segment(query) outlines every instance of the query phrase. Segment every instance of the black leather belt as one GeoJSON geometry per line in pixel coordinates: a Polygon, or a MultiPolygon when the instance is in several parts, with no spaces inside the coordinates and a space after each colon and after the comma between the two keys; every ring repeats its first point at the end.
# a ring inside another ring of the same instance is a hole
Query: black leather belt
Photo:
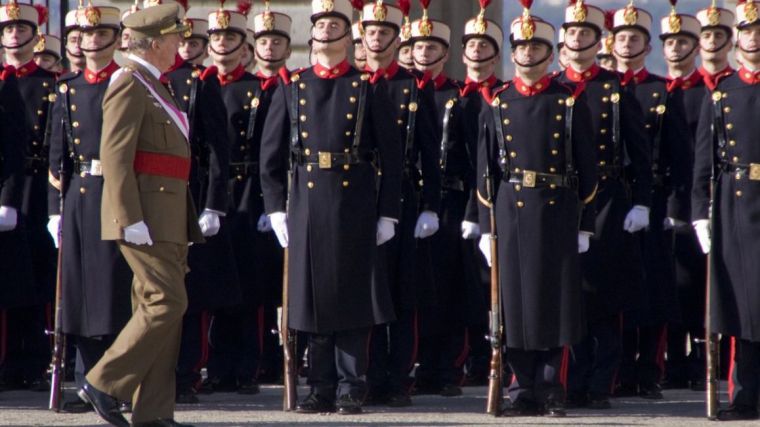
{"type": "Polygon", "coordinates": [[[78,175],[87,174],[93,176],[102,176],[102,170],[101,166],[100,161],[96,159],[92,159],[91,161],[83,161],[76,159],[74,161],[74,170],[78,175]]]}
{"type": "Polygon", "coordinates": [[[726,162],[721,162],[719,167],[722,171],[744,176],[746,175],[750,181],[760,181],[760,163],[753,163],[745,164],[726,162]]]}
{"type": "Polygon", "coordinates": [[[291,157],[294,163],[301,166],[316,166],[320,169],[324,169],[328,170],[339,167],[374,161],[374,155],[370,153],[361,156],[357,151],[353,150],[346,152],[339,153],[329,152],[321,152],[313,153],[307,150],[295,151],[291,153],[291,157]]]}
{"type": "Polygon", "coordinates": [[[465,186],[464,182],[461,178],[453,176],[442,176],[441,186],[444,190],[455,191],[459,191],[463,192],[465,190],[465,186]]]}
{"type": "Polygon", "coordinates": [[[544,173],[525,170],[527,171],[516,172],[512,172],[509,174],[508,183],[520,184],[525,188],[544,187],[548,186],[565,187],[570,188],[575,187],[577,180],[576,178],[570,178],[564,175],[544,173]]]}
{"type": "Polygon", "coordinates": [[[229,166],[230,168],[230,177],[246,177],[251,175],[255,175],[259,173],[259,162],[255,161],[248,162],[230,162],[229,166]]]}

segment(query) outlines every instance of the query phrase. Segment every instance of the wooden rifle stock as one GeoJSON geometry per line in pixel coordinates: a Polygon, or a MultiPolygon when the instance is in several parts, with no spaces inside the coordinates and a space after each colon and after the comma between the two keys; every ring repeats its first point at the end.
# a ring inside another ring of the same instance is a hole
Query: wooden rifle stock
{"type": "Polygon", "coordinates": [[[283,261],[284,269],[283,274],[282,309],[280,331],[283,350],[284,384],[283,407],[283,411],[291,411],[295,410],[297,399],[297,375],[296,352],[296,338],[288,326],[288,319],[289,315],[288,311],[289,289],[288,276],[289,254],[288,248],[285,248],[283,261]]]}
{"type": "Polygon", "coordinates": [[[60,214],[58,236],[58,242],[57,261],[53,331],[46,330],[46,335],[53,335],[53,347],[51,361],[49,368],[50,378],[50,392],[48,408],[56,412],[60,412],[62,408],[62,401],[66,351],[66,341],[65,336],[62,330],[62,267],[63,235],[62,231],[64,206],[64,176],[63,161],[62,159],[59,170],[59,177],[62,185],[59,200],[59,210],[60,214]]]}
{"type": "MultiPolygon", "coordinates": [[[[711,278],[712,248],[707,255],[706,281],[705,292],[706,296],[705,303],[705,337],[704,341],[705,345],[706,365],[706,414],[708,419],[712,420],[716,420],[719,404],[719,373],[720,351],[720,336],[712,332],[711,321],[711,295],[713,283],[711,278]]],[[[714,203],[714,182],[711,178],[710,185],[710,197],[711,203],[714,203]]],[[[709,216],[710,232],[714,232],[713,216],[711,207],[709,216]]]]}
{"type": "Polygon", "coordinates": [[[493,190],[493,181],[487,164],[485,177],[487,198],[489,204],[490,242],[491,265],[490,270],[490,289],[491,307],[489,313],[489,333],[488,340],[491,346],[491,355],[486,413],[497,417],[500,413],[500,408],[502,400],[503,369],[502,352],[502,342],[503,328],[501,316],[501,296],[499,279],[498,256],[498,238],[496,226],[493,190]]]}

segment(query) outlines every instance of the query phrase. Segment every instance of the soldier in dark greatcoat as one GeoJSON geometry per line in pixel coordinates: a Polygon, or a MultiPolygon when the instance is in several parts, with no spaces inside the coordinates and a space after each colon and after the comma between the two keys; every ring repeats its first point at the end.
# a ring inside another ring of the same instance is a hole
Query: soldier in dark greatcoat
{"type": "Polygon", "coordinates": [[[22,146],[25,154],[21,204],[18,213],[18,231],[28,242],[28,253],[24,254],[26,245],[19,241],[19,250],[10,250],[12,254],[25,255],[19,262],[30,267],[33,274],[33,283],[18,281],[9,285],[18,291],[14,298],[14,307],[6,310],[7,332],[6,359],[2,368],[4,380],[12,387],[20,386],[42,391],[47,390],[46,370],[50,356],[50,346],[44,330],[49,329],[46,319],[46,304],[51,303],[54,292],[56,255],[53,241],[46,229],[48,174],[47,152],[44,141],[50,104],[50,96],[54,90],[55,74],[38,67],[34,60],[34,49],[42,40],[38,34],[39,13],[33,6],[12,1],[0,8],[0,27],[7,65],[14,68],[22,101],[13,107],[20,110],[26,119],[14,126],[25,125],[24,138],[14,141],[22,146]]]}
{"type": "Polygon", "coordinates": [[[262,138],[262,185],[266,209],[281,245],[289,249],[289,327],[309,334],[309,376],[310,394],[297,405],[297,412],[310,413],[338,410],[341,414],[359,413],[366,391],[367,347],[371,326],[392,321],[394,315],[387,286],[373,281],[373,271],[378,262],[378,247],[393,237],[400,212],[401,153],[397,131],[388,118],[393,116],[384,78],[371,82],[369,74],[353,69],[346,58],[350,42],[350,17],[353,9],[349,0],[313,0],[312,36],[316,65],[293,76],[289,84],[278,86],[272,98],[262,138]],[[292,166],[289,179],[288,162],[292,166]]]}
{"type": "Polygon", "coordinates": [[[635,308],[639,293],[641,277],[640,248],[635,228],[628,227],[627,217],[651,205],[651,177],[650,140],[645,130],[642,115],[634,97],[621,89],[620,79],[617,73],[603,69],[594,61],[600,45],[605,16],[603,10],[579,0],[566,8],[564,27],[568,66],[558,77],[559,81],[569,85],[584,88],[591,116],[591,130],[597,141],[593,149],[596,155],[599,189],[596,204],[596,221],[589,251],[581,256],[585,310],[588,323],[588,333],[582,342],[574,347],[568,373],[568,406],[590,406],[597,409],[610,408],[609,398],[622,356],[620,318],[624,311],[635,308]]]}
{"type": "Polygon", "coordinates": [[[189,180],[191,193],[198,209],[199,224],[206,240],[204,244],[190,247],[188,253],[189,272],[186,278],[186,286],[188,294],[188,308],[183,319],[182,339],[177,368],[177,391],[176,398],[178,403],[197,403],[196,390],[200,387],[201,377],[200,370],[207,362],[208,348],[208,334],[211,313],[218,309],[239,304],[240,294],[229,230],[225,222],[228,203],[227,184],[228,180],[229,146],[225,129],[221,125],[225,120],[225,107],[222,102],[219,82],[212,73],[203,73],[207,69],[202,64],[207,52],[208,40],[208,21],[201,19],[184,18],[182,22],[190,28],[184,34],[175,64],[165,75],[171,85],[176,102],[187,115],[191,131],[190,136],[192,163],[189,180]]]}
{"type": "MultiPolygon", "coordinates": [[[[112,74],[119,68],[113,59],[120,32],[120,10],[114,7],[88,7],[79,10],[77,26],[80,47],[86,58],[85,67],[79,71],[66,73],[59,79],[50,120],[50,131],[46,143],[50,147],[49,162],[48,229],[57,246],[62,244],[62,328],[76,348],[78,356],[75,378],[80,388],[83,384],[83,378],[102,356],[129,319],[131,313],[130,295],[132,275],[115,242],[100,240],[101,219],[100,215],[103,180],[99,158],[102,118],[102,101],[112,74]],[[59,208],[63,196],[63,213],[59,208]],[[62,241],[57,240],[61,231],[62,241]]],[[[63,409],[71,411],[85,410],[78,401],[67,402],[63,409]]]]}
{"type": "Polygon", "coordinates": [[[481,250],[490,262],[499,262],[506,360],[515,376],[508,389],[508,403],[502,413],[506,416],[544,415],[564,416],[564,391],[560,382],[560,369],[564,346],[577,344],[585,333],[579,252],[588,251],[589,237],[594,231],[594,204],[597,188],[594,142],[588,108],[583,91],[563,85],[546,72],[553,59],[554,27],[539,18],[531,16],[527,7],[522,16],[513,21],[511,27],[512,59],[516,66],[516,78],[496,91],[481,114],[480,122],[483,127],[478,148],[478,196],[480,203],[481,250]],[[489,248],[492,232],[498,233],[498,259],[492,260],[489,248]],[[495,209],[496,230],[491,230],[489,211],[495,209]],[[534,126],[537,118],[544,121],[543,126],[534,126]]]}
{"type": "Polygon", "coordinates": [[[703,251],[710,252],[710,292],[711,328],[714,333],[735,337],[735,353],[730,384],[730,407],[718,412],[718,420],[749,420],[758,418],[758,399],[760,395],[760,266],[757,260],[760,225],[757,219],[760,215],[760,147],[758,136],[760,132],[757,109],[760,98],[760,24],[759,14],[760,3],[752,1],[738,3],[736,11],[737,48],[742,66],[736,73],[719,81],[711,96],[703,103],[696,135],[695,164],[692,198],[692,214],[693,224],[703,251]]]}
{"type": "Polygon", "coordinates": [[[623,73],[621,82],[622,90],[631,94],[636,98],[644,117],[644,125],[651,141],[652,177],[651,209],[642,205],[635,206],[626,220],[626,228],[633,233],[639,231],[642,252],[643,280],[637,308],[624,315],[623,356],[619,377],[621,385],[617,395],[636,395],[651,399],[662,399],[660,382],[664,374],[664,362],[667,322],[679,320],[678,305],[674,281],[672,251],[672,230],[665,229],[666,218],[687,219],[689,168],[688,155],[683,154],[689,152],[688,131],[682,106],[667,92],[667,79],[650,73],[645,66],[646,57],[650,51],[652,16],[644,10],[630,4],[615,12],[612,32],[614,36],[614,52],[618,62],[618,71],[623,73]]]}
{"type": "MultiPolygon", "coordinates": [[[[368,374],[371,401],[397,407],[411,405],[410,393],[412,384],[410,374],[417,360],[419,329],[418,309],[430,293],[433,281],[429,242],[426,238],[434,234],[439,228],[438,212],[440,204],[439,129],[435,124],[436,118],[433,86],[429,83],[429,77],[422,78],[419,73],[401,68],[396,60],[398,37],[403,17],[400,8],[381,2],[370,2],[364,6],[362,23],[365,31],[364,41],[367,52],[367,70],[373,73],[373,81],[384,79],[394,108],[392,115],[386,118],[400,137],[400,142],[396,148],[403,157],[404,167],[401,202],[402,212],[398,227],[398,234],[381,248],[374,279],[390,288],[396,313],[396,321],[386,325],[377,326],[372,335],[370,349],[370,366],[368,374]]],[[[425,11],[425,22],[431,24],[425,11]]]]}

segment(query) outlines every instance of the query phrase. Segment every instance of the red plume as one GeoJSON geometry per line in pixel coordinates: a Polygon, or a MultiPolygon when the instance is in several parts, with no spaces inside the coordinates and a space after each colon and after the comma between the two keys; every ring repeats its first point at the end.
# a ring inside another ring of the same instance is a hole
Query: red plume
{"type": "Polygon", "coordinates": [[[220,9],[223,9],[224,7],[224,3],[225,5],[226,0],[219,0],[220,5],[220,9]]]}
{"type": "Polygon", "coordinates": [[[677,1],[679,0],[669,0],[671,5],[674,7],[676,7],[677,1]]]}
{"type": "Polygon", "coordinates": [[[362,12],[364,4],[363,0],[350,0],[351,3],[354,8],[362,12]]]}
{"type": "Polygon", "coordinates": [[[492,0],[479,0],[480,7],[483,9],[485,9],[490,5],[491,1],[492,0]]]}
{"type": "Polygon", "coordinates": [[[615,10],[608,10],[606,11],[605,12],[605,27],[608,31],[612,31],[612,29],[614,26],[614,20],[615,10]]]}
{"type": "Polygon", "coordinates": [[[251,0],[238,0],[237,4],[237,8],[238,12],[239,12],[247,17],[251,10],[253,1],[251,0]]]}
{"type": "Polygon", "coordinates": [[[189,8],[189,0],[176,0],[177,3],[182,6],[184,11],[187,11],[189,8]]]}
{"type": "Polygon", "coordinates": [[[427,9],[429,6],[431,2],[431,0],[419,0],[420,3],[423,9],[427,9]]]}
{"type": "Polygon", "coordinates": [[[49,14],[48,8],[42,5],[38,4],[34,4],[34,8],[37,10],[38,14],[38,25],[42,25],[47,23],[48,22],[49,14]]]}
{"type": "Polygon", "coordinates": [[[411,1],[412,0],[399,0],[398,2],[398,6],[401,10],[404,16],[408,17],[410,15],[411,1]]]}
{"type": "Polygon", "coordinates": [[[572,6],[576,4],[577,2],[577,0],[569,0],[569,5],[572,6]]]}
{"type": "Polygon", "coordinates": [[[520,3],[524,8],[529,9],[530,9],[533,3],[533,0],[519,0],[520,3]]]}

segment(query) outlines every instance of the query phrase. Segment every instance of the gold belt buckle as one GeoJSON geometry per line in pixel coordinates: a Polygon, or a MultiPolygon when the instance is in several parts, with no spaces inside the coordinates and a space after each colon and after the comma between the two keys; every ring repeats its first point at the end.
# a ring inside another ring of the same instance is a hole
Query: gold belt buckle
{"type": "Polygon", "coordinates": [[[523,187],[528,188],[534,188],[536,185],[536,172],[534,171],[525,170],[523,173],[522,183],[523,187]]]}
{"type": "Polygon", "coordinates": [[[318,152],[318,165],[320,169],[331,169],[332,167],[332,154],[329,152],[318,152]]]}
{"type": "Polygon", "coordinates": [[[749,180],[754,181],[760,181],[760,164],[758,163],[750,163],[749,168],[749,180]]]}

